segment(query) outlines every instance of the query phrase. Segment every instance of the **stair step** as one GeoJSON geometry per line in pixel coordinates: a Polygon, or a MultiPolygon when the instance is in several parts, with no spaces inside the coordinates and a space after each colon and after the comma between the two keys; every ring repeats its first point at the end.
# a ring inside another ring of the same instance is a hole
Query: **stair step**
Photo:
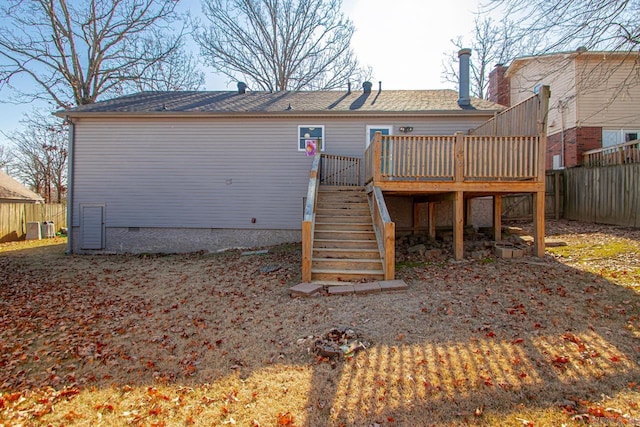
{"type": "Polygon", "coordinates": [[[343,224],[346,223],[372,223],[372,220],[370,214],[364,215],[356,215],[342,216],[328,215],[320,214],[316,213],[316,224],[321,223],[326,223],[339,222],[343,224]]]}
{"type": "Polygon", "coordinates": [[[372,231],[353,231],[343,230],[327,229],[325,230],[316,230],[314,234],[314,239],[322,239],[345,240],[376,240],[376,234],[372,231]]]}
{"type": "Polygon", "coordinates": [[[323,249],[350,249],[354,248],[363,249],[378,249],[378,245],[376,239],[370,240],[347,240],[325,239],[318,239],[317,237],[314,241],[314,248],[323,249]]]}
{"type": "Polygon", "coordinates": [[[329,193],[328,193],[318,193],[318,202],[326,201],[339,200],[343,200],[351,202],[367,202],[367,195],[363,193],[363,194],[354,193],[354,194],[329,193]]]}
{"type": "Polygon", "coordinates": [[[363,187],[359,186],[341,186],[327,185],[321,184],[318,189],[319,192],[363,192],[363,187]]]}
{"type": "Polygon", "coordinates": [[[312,280],[329,280],[352,281],[366,280],[371,281],[384,279],[384,272],[381,270],[349,270],[312,268],[311,272],[312,274],[312,280]]]}
{"type": "Polygon", "coordinates": [[[346,231],[362,231],[373,232],[373,225],[371,221],[367,223],[362,223],[348,222],[345,223],[336,221],[337,222],[321,222],[316,220],[315,227],[315,231],[335,230],[346,231]]]}
{"type": "Polygon", "coordinates": [[[313,258],[322,258],[345,259],[380,259],[380,254],[378,248],[313,248],[313,258]]]}
{"type": "Polygon", "coordinates": [[[382,270],[382,263],[380,259],[347,259],[325,258],[313,258],[312,264],[312,268],[325,269],[337,269],[347,271],[358,270],[356,271],[367,270],[382,270]]]}
{"type": "Polygon", "coordinates": [[[333,207],[328,208],[324,207],[318,207],[316,210],[316,215],[336,217],[337,216],[363,216],[367,215],[370,216],[370,211],[367,205],[367,208],[361,207],[353,207],[349,208],[333,207]]]}

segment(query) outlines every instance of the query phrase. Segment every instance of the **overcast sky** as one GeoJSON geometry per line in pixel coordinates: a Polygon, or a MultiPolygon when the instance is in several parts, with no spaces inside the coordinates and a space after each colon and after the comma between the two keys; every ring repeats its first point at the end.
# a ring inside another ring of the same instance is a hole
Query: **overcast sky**
{"type": "MultiPolygon", "coordinates": [[[[361,63],[373,67],[373,80],[376,86],[378,81],[382,81],[383,89],[428,89],[451,88],[451,83],[443,83],[441,78],[443,54],[453,49],[450,40],[460,35],[468,37],[480,1],[473,0],[343,0],[344,13],[353,21],[357,29],[352,45],[361,63]]],[[[21,117],[33,107],[29,105],[11,105],[0,103],[0,130],[8,134],[18,128],[21,117]]],[[[235,90],[235,83],[207,71],[206,90],[235,90]]],[[[189,9],[194,16],[200,12],[200,0],[186,0],[182,7],[189,9]]],[[[0,145],[6,145],[6,139],[0,134],[0,145]]],[[[8,95],[2,92],[0,98],[8,95]]]]}

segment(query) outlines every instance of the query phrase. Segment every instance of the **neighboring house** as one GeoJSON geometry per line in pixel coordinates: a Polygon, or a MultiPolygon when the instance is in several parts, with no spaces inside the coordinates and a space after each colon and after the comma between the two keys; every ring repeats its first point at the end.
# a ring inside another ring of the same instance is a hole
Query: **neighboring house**
{"type": "Polygon", "coordinates": [[[640,52],[592,52],[580,49],[576,51],[518,58],[508,66],[497,65],[490,75],[490,100],[506,106],[513,105],[528,97],[542,85],[549,85],[551,90],[549,109],[546,165],[549,170],[582,165],[582,156],[585,151],[622,144],[639,138],[640,130],[640,52]]]}
{"type": "Polygon", "coordinates": [[[0,169],[0,203],[44,203],[44,199],[34,192],[30,190],[20,183],[2,171],[0,169]]]}
{"type": "Polygon", "coordinates": [[[457,104],[458,92],[450,90],[372,90],[369,84],[363,91],[282,92],[274,93],[244,91],[242,87],[238,92],[165,92],[141,93],[68,110],[57,114],[71,121],[72,139],[68,199],[72,215],[71,224],[73,252],[98,249],[122,252],[138,252],[212,250],[300,241],[300,229],[312,158],[306,155],[306,141],[316,139],[320,150],[336,155],[362,157],[374,130],[395,134],[410,127],[413,134],[450,135],[458,131],[466,132],[491,118],[501,107],[488,101],[473,98],[469,107],[462,108],[457,104]]]}

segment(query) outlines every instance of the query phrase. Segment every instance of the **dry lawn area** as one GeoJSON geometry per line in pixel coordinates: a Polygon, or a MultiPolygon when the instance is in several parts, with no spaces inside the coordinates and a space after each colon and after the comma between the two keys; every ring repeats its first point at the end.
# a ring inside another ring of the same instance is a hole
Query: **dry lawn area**
{"type": "Polygon", "coordinates": [[[292,299],[286,290],[300,281],[300,245],[272,247],[267,254],[242,256],[239,250],[218,254],[65,256],[63,240],[0,246],[0,425],[133,426],[216,425],[261,426],[377,426],[490,425],[529,426],[640,425],[640,230],[550,220],[546,231],[550,240],[569,244],[548,249],[546,258],[501,259],[398,265],[398,274],[409,286],[408,292],[292,299]],[[330,361],[309,352],[316,338],[336,325],[354,328],[372,346],[344,360],[330,361]]]}

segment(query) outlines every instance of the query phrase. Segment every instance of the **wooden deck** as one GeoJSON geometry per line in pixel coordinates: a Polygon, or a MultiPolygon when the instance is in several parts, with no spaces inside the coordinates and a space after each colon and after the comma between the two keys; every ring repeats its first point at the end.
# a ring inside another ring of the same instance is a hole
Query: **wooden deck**
{"type": "MultiPolygon", "coordinates": [[[[386,279],[392,279],[394,274],[395,227],[388,214],[384,201],[384,195],[418,196],[421,201],[429,204],[429,234],[435,236],[435,210],[432,203],[450,199],[453,203],[454,259],[462,259],[465,200],[482,196],[492,196],[494,206],[493,223],[495,240],[501,240],[501,198],[503,194],[528,193],[533,195],[534,215],[534,255],[544,257],[544,230],[546,123],[550,88],[544,86],[539,93],[528,100],[501,113],[483,125],[467,134],[459,133],[441,136],[425,135],[382,135],[377,132],[364,154],[364,180],[386,279]]],[[[309,190],[303,225],[303,280],[309,280],[312,260],[315,204],[319,180],[336,181],[342,185],[352,184],[359,163],[355,159],[326,157],[324,163],[318,158],[311,173],[309,190]],[[348,169],[349,184],[340,180],[340,169],[348,169]]]]}

